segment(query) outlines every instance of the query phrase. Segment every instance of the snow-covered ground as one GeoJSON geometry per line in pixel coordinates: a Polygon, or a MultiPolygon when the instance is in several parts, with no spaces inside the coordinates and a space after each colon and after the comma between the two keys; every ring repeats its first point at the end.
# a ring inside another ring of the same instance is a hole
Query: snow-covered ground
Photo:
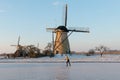
{"type": "MultiPolygon", "coordinates": [[[[111,55],[105,54],[107,55],[103,55],[102,57],[99,55],[88,56],[84,55],[68,55],[70,59],[71,63],[79,63],[77,62],[81,63],[85,63],[83,62],[88,63],[93,62],[93,63],[97,62],[95,63],[99,62],[103,63],[107,62],[105,63],[111,63],[109,62],[114,63],[112,62],[116,63],[120,63],[120,55],[117,55],[113,54],[115,55],[111,55]]],[[[35,58],[22,58],[10,59],[6,59],[2,58],[0,59],[0,63],[61,63],[65,62],[65,55],[62,56],[59,54],[57,55],[56,56],[51,58],[49,57],[35,58]]]]}

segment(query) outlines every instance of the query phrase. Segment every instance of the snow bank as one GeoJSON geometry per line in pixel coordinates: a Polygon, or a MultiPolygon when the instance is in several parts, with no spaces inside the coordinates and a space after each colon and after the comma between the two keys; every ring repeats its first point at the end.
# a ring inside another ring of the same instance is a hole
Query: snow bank
{"type": "MultiPolygon", "coordinates": [[[[69,54],[69,56],[71,63],[120,63],[120,55],[103,55],[103,57],[102,57],[99,55],[90,56],[80,55],[72,55],[70,56],[69,54]]],[[[65,55],[62,56],[58,54],[57,56],[56,54],[56,56],[52,58],[48,57],[36,58],[27,58],[19,59],[21,58],[17,59],[5,59],[1,58],[0,61],[0,63],[61,63],[65,62],[65,55]]]]}

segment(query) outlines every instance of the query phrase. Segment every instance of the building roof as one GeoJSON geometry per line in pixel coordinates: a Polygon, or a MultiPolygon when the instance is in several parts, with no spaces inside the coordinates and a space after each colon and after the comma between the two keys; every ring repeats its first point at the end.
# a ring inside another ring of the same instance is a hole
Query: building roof
{"type": "Polygon", "coordinates": [[[64,26],[58,26],[57,29],[59,29],[63,31],[68,32],[68,29],[64,26]]]}

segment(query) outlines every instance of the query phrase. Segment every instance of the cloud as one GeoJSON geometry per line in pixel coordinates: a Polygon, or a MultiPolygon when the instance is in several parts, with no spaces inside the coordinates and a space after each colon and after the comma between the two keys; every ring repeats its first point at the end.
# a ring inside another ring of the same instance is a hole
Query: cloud
{"type": "Polygon", "coordinates": [[[52,5],[57,6],[61,4],[59,3],[61,2],[57,1],[52,3],[54,4],[52,5]]]}

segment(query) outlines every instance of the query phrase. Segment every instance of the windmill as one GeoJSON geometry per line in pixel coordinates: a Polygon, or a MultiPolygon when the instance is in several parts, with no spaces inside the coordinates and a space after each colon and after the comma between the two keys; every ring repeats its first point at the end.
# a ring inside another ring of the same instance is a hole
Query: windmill
{"type": "Polygon", "coordinates": [[[89,33],[89,29],[87,28],[67,28],[67,10],[68,8],[66,3],[65,10],[65,20],[64,25],[60,26],[59,26],[56,28],[47,28],[47,31],[52,31],[52,35],[53,45],[53,53],[55,54],[60,53],[61,54],[70,53],[70,47],[68,37],[74,32],[80,32],[89,33]],[[54,32],[56,35],[55,42],[54,40],[54,32]]]}
{"type": "Polygon", "coordinates": [[[20,35],[18,38],[17,45],[12,45],[10,46],[15,46],[17,48],[14,54],[15,54],[15,57],[20,57],[24,55],[25,53],[25,49],[24,51],[25,46],[21,46],[20,43],[20,35]]]}
{"type": "Polygon", "coordinates": [[[20,44],[20,35],[18,38],[17,45],[10,45],[12,46],[16,46],[18,51],[19,48],[20,50],[21,45],[20,44]]]}

